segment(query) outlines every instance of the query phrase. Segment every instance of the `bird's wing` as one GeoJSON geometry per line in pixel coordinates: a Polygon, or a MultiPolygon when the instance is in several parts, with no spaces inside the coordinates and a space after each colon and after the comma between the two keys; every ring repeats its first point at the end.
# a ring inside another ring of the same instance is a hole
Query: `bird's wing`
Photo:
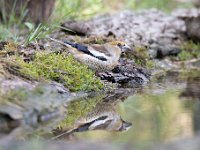
{"type": "Polygon", "coordinates": [[[110,57],[111,55],[105,47],[105,45],[99,45],[95,44],[97,45],[93,45],[90,47],[89,48],[92,54],[93,53],[95,55],[107,57],[110,57]]]}
{"type": "Polygon", "coordinates": [[[92,124],[87,128],[90,130],[96,130],[105,129],[109,126],[112,121],[113,120],[106,120],[102,121],[97,121],[92,124]]]}
{"type": "Polygon", "coordinates": [[[89,55],[93,56],[93,55],[89,50],[87,46],[80,44],[67,41],[65,41],[63,42],[75,48],[79,51],[89,55]]]}
{"type": "Polygon", "coordinates": [[[91,47],[86,46],[81,44],[69,42],[67,41],[63,42],[75,48],[79,51],[84,53],[85,54],[89,55],[103,61],[106,61],[107,59],[106,55],[103,53],[99,52],[93,48],[91,47]]]}

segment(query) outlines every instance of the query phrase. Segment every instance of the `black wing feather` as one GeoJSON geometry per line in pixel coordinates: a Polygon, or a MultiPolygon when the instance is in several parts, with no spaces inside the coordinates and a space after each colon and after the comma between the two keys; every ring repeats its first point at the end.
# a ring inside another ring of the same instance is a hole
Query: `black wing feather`
{"type": "Polygon", "coordinates": [[[65,43],[77,49],[77,50],[89,55],[94,57],[98,59],[103,61],[107,61],[107,59],[105,57],[101,56],[96,56],[94,55],[89,51],[87,46],[80,44],[67,41],[64,41],[64,43],[65,43]]]}

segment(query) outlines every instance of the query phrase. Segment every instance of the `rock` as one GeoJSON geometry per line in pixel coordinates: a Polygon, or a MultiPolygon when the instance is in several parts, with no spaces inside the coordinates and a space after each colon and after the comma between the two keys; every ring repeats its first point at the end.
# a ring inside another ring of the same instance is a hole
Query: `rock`
{"type": "Polygon", "coordinates": [[[104,36],[113,36],[118,39],[124,40],[128,44],[131,46],[138,45],[142,45],[150,47],[154,47],[155,50],[161,50],[164,55],[166,55],[170,52],[163,52],[166,51],[171,51],[177,48],[177,46],[184,37],[181,33],[186,32],[185,22],[182,20],[175,17],[171,15],[168,15],[160,11],[152,9],[154,10],[142,11],[144,12],[135,13],[131,11],[123,11],[119,13],[112,15],[105,15],[98,17],[85,21],[68,21],[63,24],[63,26],[70,29],[74,31],[73,33],[81,33],[82,35],[93,36],[91,35],[104,36]],[[165,45],[165,47],[162,46],[165,45]]]}
{"type": "MultiPolygon", "coordinates": [[[[40,127],[40,124],[43,124],[43,128],[45,125],[45,123],[48,123],[48,127],[56,127],[59,122],[65,117],[66,113],[66,108],[69,103],[73,100],[89,96],[85,93],[79,93],[73,94],[68,91],[61,85],[53,83],[54,84],[40,84],[31,89],[26,89],[22,87],[17,87],[19,89],[7,90],[8,95],[1,94],[0,103],[0,118],[1,126],[0,133],[5,131],[10,132],[19,127],[24,127],[22,128],[28,127],[35,130],[40,127]],[[19,93],[17,94],[14,93],[19,93]]],[[[46,130],[50,130],[46,126],[46,130]]]]}
{"type": "Polygon", "coordinates": [[[143,86],[144,85],[150,81],[150,71],[144,68],[135,66],[134,62],[132,61],[128,61],[125,59],[121,59],[120,64],[111,71],[107,72],[100,73],[98,74],[101,79],[104,80],[114,83],[118,83],[120,87],[130,88],[134,88],[143,86]]]}
{"type": "Polygon", "coordinates": [[[153,58],[159,58],[159,59],[163,58],[167,56],[177,56],[181,51],[180,47],[179,49],[178,46],[174,46],[162,44],[155,41],[154,44],[149,45],[149,49],[148,49],[150,57],[153,58]]]}
{"type": "Polygon", "coordinates": [[[195,60],[193,63],[192,61],[192,65],[200,69],[200,59],[195,60]]]}
{"type": "Polygon", "coordinates": [[[189,38],[193,40],[200,41],[200,22],[199,24],[200,20],[200,9],[177,9],[179,10],[175,10],[172,14],[173,15],[179,19],[182,19],[185,23],[186,29],[186,33],[189,38]]]}
{"type": "MultiPolygon", "coordinates": [[[[1,77],[0,78],[0,134],[5,133],[3,132],[9,133],[18,128],[23,128],[25,131],[27,127],[31,129],[26,133],[34,131],[39,128],[42,123],[44,128],[46,126],[45,130],[50,130],[46,125],[48,122],[48,127],[56,127],[59,122],[65,117],[66,113],[66,108],[69,103],[73,100],[78,99],[82,97],[86,97],[90,94],[83,92],[75,93],[69,92],[69,90],[59,83],[55,82],[46,83],[41,81],[40,82],[24,78],[15,72],[13,74],[13,66],[8,66],[11,65],[5,62],[1,61],[0,66],[1,64],[0,73],[1,77]]],[[[22,134],[26,132],[22,132],[22,134]]]]}

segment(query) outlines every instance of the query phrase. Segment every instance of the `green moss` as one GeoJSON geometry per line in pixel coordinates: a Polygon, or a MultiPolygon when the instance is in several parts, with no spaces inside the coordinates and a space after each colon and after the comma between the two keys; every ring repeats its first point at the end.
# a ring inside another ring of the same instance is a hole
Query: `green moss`
{"type": "Polygon", "coordinates": [[[135,55],[134,59],[136,64],[143,67],[151,69],[149,68],[153,68],[154,64],[155,63],[151,60],[150,59],[147,48],[143,46],[139,46],[135,48],[135,55]]]}
{"type": "Polygon", "coordinates": [[[153,60],[147,60],[146,63],[146,67],[147,69],[151,69],[154,68],[155,65],[153,60]]]}
{"type": "Polygon", "coordinates": [[[183,61],[188,60],[195,58],[199,58],[200,56],[200,43],[195,43],[192,41],[186,41],[188,42],[184,42],[181,47],[182,51],[179,55],[179,57],[178,55],[179,60],[183,61]]]}
{"type": "Polygon", "coordinates": [[[91,98],[83,98],[79,100],[75,101],[72,101],[67,108],[67,117],[60,123],[59,128],[63,128],[63,129],[72,127],[72,126],[76,120],[80,118],[81,117],[85,117],[88,113],[92,111],[98,103],[102,102],[102,97],[103,99],[104,95],[98,95],[100,96],[96,96],[91,98]]]}
{"type": "Polygon", "coordinates": [[[37,80],[53,80],[63,84],[72,91],[85,91],[98,90],[102,88],[103,88],[103,84],[99,79],[94,77],[94,72],[92,71],[86,66],[74,60],[73,56],[70,55],[66,56],[62,54],[54,54],[40,53],[36,53],[33,61],[29,63],[24,62],[21,58],[17,58],[16,60],[18,64],[21,68],[19,71],[27,76],[28,76],[37,80]]]}
{"type": "Polygon", "coordinates": [[[134,59],[135,63],[140,66],[147,68],[149,68],[149,69],[154,67],[154,62],[150,59],[147,48],[143,46],[136,46],[133,53],[131,54],[129,54],[128,58],[133,59],[134,59]]]}

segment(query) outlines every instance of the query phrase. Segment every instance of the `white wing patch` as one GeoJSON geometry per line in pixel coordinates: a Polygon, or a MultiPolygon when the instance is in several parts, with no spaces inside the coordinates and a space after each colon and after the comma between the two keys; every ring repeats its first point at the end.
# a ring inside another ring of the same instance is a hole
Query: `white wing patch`
{"type": "Polygon", "coordinates": [[[93,55],[99,57],[97,56],[105,57],[107,59],[110,57],[101,52],[97,51],[91,47],[88,47],[88,49],[93,55]]]}

